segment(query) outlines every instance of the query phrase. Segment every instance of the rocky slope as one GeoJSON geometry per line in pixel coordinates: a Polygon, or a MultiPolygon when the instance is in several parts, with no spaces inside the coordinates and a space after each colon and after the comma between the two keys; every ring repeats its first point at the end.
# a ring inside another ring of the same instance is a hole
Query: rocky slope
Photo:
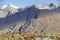
{"type": "Polygon", "coordinates": [[[9,5],[10,8],[8,13],[7,13],[3,11],[1,11],[1,13],[4,12],[4,14],[8,15],[7,16],[1,17],[0,20],[0,29],[1,31],[5,31],[9,29],[9,27],[11,27],[15,25],[17,26],[15,26],[16,30],[22,25],[26,25],[25,26],[27,25],[26,29],[25,27],[25,32],[33,32],[37,33],[46,32],[53,32],[60,33],[59,29],[60,31],[60,5],[56,4],[58,5],[54,4],[50,4],[48,5],[33,5],[29,7],[25,7],[24,9],[18,8],[20,9],[12,8],[12,10],[10,6],[9,5]]]}

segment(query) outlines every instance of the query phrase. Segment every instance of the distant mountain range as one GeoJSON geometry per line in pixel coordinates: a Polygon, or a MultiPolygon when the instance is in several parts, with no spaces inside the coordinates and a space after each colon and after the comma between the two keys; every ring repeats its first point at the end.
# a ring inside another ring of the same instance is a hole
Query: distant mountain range
{"type": "Polygon", "coordinates": [[[8,31],[9,27],[11,27],[15,25],[16,25],[15,28],[17,31],[18,29],[21,25],[29,25],[25,28],[25,32],[29,32],[29,31],[37,33],[46,32],[60,32],[59,29],[60,31],[60,4],[54,4],[52,3],[50,4],[46,5],[48,4],[42,5],[34,5],[23,8],[20,8],[15,6],[11,4],[7,4],[3,5],[0,6],[0,31],[3,32],[1,31],[5,32],[8,31]]]}

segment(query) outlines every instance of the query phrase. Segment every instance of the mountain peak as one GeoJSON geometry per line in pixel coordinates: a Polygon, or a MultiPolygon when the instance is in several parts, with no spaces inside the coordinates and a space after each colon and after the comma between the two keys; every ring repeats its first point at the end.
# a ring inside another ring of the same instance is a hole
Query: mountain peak
{"type": "Polygon", "coordinates": [[[15,12],[18,12],[19,7],[17,7],[11,4],[4,4],[0,6],[0,18],[3,18],[10,15],[12,14],[15,14],[15,12]],[[3,15],[3,16],[2,17],[2,15],[3,15]],[[9,15],[8,15],[8,14],[9,14],[9,15]]]}
{"type": "Polygon", "coordinates": [[[50,7],[47,5],[34,5],[36,8],[41,9],[48,9],[50,7]]]}
{"type": "Polygon", "coordinates": [[[35,4],[31,6],[39,9],[54,9],[60,7],[60,4],[56,4],[50,3],[52,4],[42,4],[44,5],[40,4],[41,5],[37,4],[39,5],[35,4]]]}
{"type": "Polygon", "coordinates": [[[6,9],[4,8],[10,7],[18,9],[20,8],[12,4],[3,4],[2,6],[1,4],[1,9],[6,9]]]}

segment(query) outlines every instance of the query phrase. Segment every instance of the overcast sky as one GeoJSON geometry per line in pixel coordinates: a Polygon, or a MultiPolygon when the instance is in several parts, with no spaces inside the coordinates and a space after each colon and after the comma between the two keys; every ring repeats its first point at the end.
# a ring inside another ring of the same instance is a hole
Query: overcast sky
{"type": "Polygon", "coordinates": [[[55,3],[59,4],[59,0],[0,0],[0,5],[3,4],[12,4],[19,7],[24,7],[29,5],[38,4],[46,4],[55,3]]]}

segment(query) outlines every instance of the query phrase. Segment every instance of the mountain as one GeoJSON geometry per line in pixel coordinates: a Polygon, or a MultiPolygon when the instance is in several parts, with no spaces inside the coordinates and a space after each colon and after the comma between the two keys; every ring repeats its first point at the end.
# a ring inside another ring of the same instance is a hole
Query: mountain
{"type": "MultiPolygon", "coordinates": [[[[16,25],[15,28],[16,30],[14,31],[18,31],[18,28],[22,25],[26,26],[25,31],[26,32],[32,32],[37,33],[46,32],[50,32],[55,33],[53,32],[58,33],[60,32],[59,29],[60,31],[60,5],[58,4],[47,4],[49,5],[45,4],[47,5],[34,5],[23,8],[15,8],[10,5],[10,7],[8,4],[8,7],[2,9],[2,11],[0,8],[1,13],[4,13],[2,15],[5,17],[0,17],[0,29],[1,33],[3,30],[4,32],[8,31],[9,27],[11,27],[15,25],[16,25]],[[5,13],[6,15],[7,16],[4,15],[5,13]],[[6,11],[5,12],[5,10],[6,10],[6,11]]],[[[2,5],[1,7],[3,7],[2,5]]],[[[1,14],[0,13],[0,15],[1,15],[1,14]]]]}
{"type": "Polygon", "coordinates": [[[3,4],[5,5],[1,5],[0,8],[0,18],[4,18],[5,17],[9,14],[9,15],[11,14],[15,14],[14,13],[19,11],[16,9],[19,9],[19,7],[17,7],[11,4],[3,4]],[[9,13],[10,11],[10,14],[9,13]]]}

